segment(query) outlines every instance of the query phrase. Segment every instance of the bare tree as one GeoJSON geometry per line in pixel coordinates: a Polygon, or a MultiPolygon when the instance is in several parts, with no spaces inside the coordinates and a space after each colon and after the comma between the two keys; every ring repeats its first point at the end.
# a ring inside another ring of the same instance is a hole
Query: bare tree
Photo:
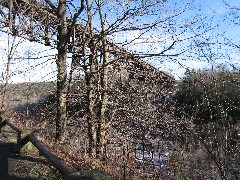
{"type": "Polygon", "coordinates": [[[60,0],[57,6],[51,1],[49,0],[45,0],[45,1],[53,11],[57,17],[58,25],[57,30],[58,34],[57,37],[58,41],[57,46],[58,54],[58,58],[56,62],[57,64],[58,73],[57,78],[57,107],[56,128],[56,140],[63,142],[65,139],[66,134],[65,134],[67,122],[67,110],[66,106],[67,102],[67,75],[66,62],[68,49],[68,43],[70,36],[72,32],[72,28],[75,24],[77,19],[82,12],[84,8],[84,0],[81,1],[81,6],[78,11],[74,14],[74,16],[71,21],[71,24],[68,24],[67,9],[67,1],[65,0],[60,0]]]}
{"type": "Polygon", "coordinates": [[[5,80],[3,87],[1,88],[2,94],[2,101],[0,113],[1,115],[5,114],[7,101],[8,89],[11,67],[12,59],[18,46],[21,42],[21,39],[20,41],[16,41],[16,37],[13,37],[13,39],[11,42],[11,31],[12,33],[14,27],[15,31],[18,27],[18,29],[20,28],[19,26],[15,26],[13,25],[14,23],[13,4],[13,0],[10,0],[9,3],[9,9],[8,13],[6,13],[2,12],[1,15],[3,19],[7,17],[7,19],[5,19],[7,23],[8,30],[7,31],[7,59],[5,75],[4,81],[5,80]]]}
{"type": "MultiPolygon", "coordinates": [[[[132,107],[128,107],[127,104],[119,104],[118,106],[112,105],[113,99],[118,97],[114,96],[109,102],[109,95],[112,91],[117,93],[118,88],[114,89],[114,85],[113,81],[117,80],[119,76],[114,74],[125,69],[127,78],[132,79],[130,78],[138,79],[135,83],[146,80],[149,84],[153,84],[157,81],[161,87],[161,78],[163,78],[167,81],[171,81],[172,77],[159,71],[153,67],[140,60],[141,57],[165,56],[165,53],[173,47],[176,41],[174,41],[165,49],[158,53],[152,54],[144,54],[138,55],[129,52],[121,46],[113,45],[115,44],[108,39],[113,36],[113,34],[133,32],[138,31],[142,31],[139,36],[135,37],[129,43],[133,43],[138,40],[147,32],[154,28],[161,27],[165,22],[167,25],[168,18],[160,19],[156,18],[154,22],[145,23],[140,21],[139,24],[134,24],[132,19],[137,19],[146,16],[145,18],[151,17],[151,12],[158,9],[158,7],[162,5],[163,2],[148,1],[149,3],[140,5],[139,2],[132,3],[127,1],[125,5],[114,1],[109,4],[105,1],[86,1],[86,20],[83,16],[81,20],[85,26],[83,29],[79,28],[80,34],[80,41],[81,47],[78,53],[81,55],[79,59],[80,68],[82,66],[85,79],[86,97],[86,103],[85,108],[87,116],[87,122],[89,145],[89,151],[93,154],[104,158],[105,154],[106,138],[108,129],[112,121],[111,117],[115,118],[116,112],[118,113],[125,109],[128,111],[133,111],[132,107]],[[106,11],[106,9],[112,10],[117,7],[121,8],[121,15],[114,11],[118,15],[116,19],[111,20],[111,11],[106,11]],[[96,18],[98,21],[96,27],[93,27],[96,18]]],[[[144,85],[142,87],[142,91],[147,94],[151,91],[150,89],[146,90],[144,85]]],[[[152,98],[155,99],[157,95],[156,86],[152,98]]],[[[129,87],[134,84],[136,92],[140,86],[133,83],[129,87]]],[[[159,17],[158,10],[155,16],[159,17]]],[[[151,113],[146,113],[148,117],[151,113]]],[[[128,94],[124,94],[123,96],[128,96],[128,94]]],[[[174,18],[177,14],[172,15],[174,18]]],[[[117,104],[119,101],[114,102],[117,104]]]]}

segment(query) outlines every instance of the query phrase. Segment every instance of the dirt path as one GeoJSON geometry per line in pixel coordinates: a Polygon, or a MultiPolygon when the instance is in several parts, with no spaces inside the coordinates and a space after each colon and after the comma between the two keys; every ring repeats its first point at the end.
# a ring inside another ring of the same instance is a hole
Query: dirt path
{"type": "Polygon", "coordinates": [[[33,179],[40,180],[56,180],[61,179],[61,178],[55,169],[51,167],[49,163],[42,157],[29,155],[20,155],[19,153],[19,149],[16,143],[9,142],[8,138],[9,134],[8,133],[5,137],[4,133],[0,133],[0,180],[35,180],[33,179]]]}

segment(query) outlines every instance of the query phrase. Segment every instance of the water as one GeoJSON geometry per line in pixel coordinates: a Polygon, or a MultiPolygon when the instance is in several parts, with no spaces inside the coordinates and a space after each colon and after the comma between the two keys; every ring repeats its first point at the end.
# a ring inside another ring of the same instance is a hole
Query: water
{"type": "Polygon", "coordinates": [[[162,141],[155,144],[156,145],[148,141],[136,140],[132,142],[133,148],[134,146],[135,159],[140,162],[147,162],[152,164],[156,166],[160,166],[162,168],[167,168],[168,166],[169,159],[171,155],[173,152],[174,147],[173,142],[169,141],[162,141]]]}

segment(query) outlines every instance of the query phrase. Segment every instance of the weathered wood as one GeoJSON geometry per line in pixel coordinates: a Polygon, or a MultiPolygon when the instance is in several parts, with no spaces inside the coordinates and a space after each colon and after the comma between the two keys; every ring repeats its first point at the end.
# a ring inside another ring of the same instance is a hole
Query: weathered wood
{"type": "Polygon", "coordinates": [[[29,130],[27,129],[25,130],[26,129],[22,130],[21,131],[18,135],[18,144],[21,148],[22,147],[29,142],[28,136],[31,134],[33,134],[33,133],[38,131],[36,130],[29,130]]]}
{"type": "Polygon", "coordinates": [[[107,174],[101,171],[96,169],[92,170],[88,170],[79,172],[75,172],[69,167],[61,161],[61,159],[52,153],[47,146],[46,146],[39,140],[35,137],[33,133],[37,131],[35,130],[25,130],[20,128],[15,125],[7,118],[2,118],[0,115],[0,119],[2,120],[1,126],[9,125],[7,126],[9,126],[17,132],[18,132],[19,136],[18,143],[21,147],[25,145],[29,141],[44,155],[53,165],[64,177],[65,180],[113,180],[113,178],[107,174]]]}
{"type": "Polygon", "coordinates": [[[55,167],[58,169],[61,174],[66,175],[74,172],[73,171],[73,170],[62,162],[59,158],[55,155],[40,141],[32,134],[28,135],[27,137],[32,144],[49,160],[54,166],[55,167]]]}
{"type": "Polygon", "coordinates": [[[32,134],[37,131],[35,130],[25,130],[18,127],[11,122],[11,120],[6,118],[6,119],[1,117],[2,121],[1,126],[3,126],[7,125],[17,132],[18,134],[18,144],[22,147],[27,143],[30,141],[50,162],[58,169],[61,174],[65,175],[73,173],[73,170],[62,162],[59,158],[55,155],[40,141],[32,134]]]}
{"type": "Polygon", "coordinates": [[[10,119],[5,119],[4,121],[3,119],[3,124],[5,124],[9,126],[18,133],[21,133],[22,129],[13,124],[10,119]]]}
{"type": "Polygon", "coordinates": [[[3,120],[2,116],[0,116],[0,132],[2,132],[2,128],[5,126],[5,122],[3,120]]]}

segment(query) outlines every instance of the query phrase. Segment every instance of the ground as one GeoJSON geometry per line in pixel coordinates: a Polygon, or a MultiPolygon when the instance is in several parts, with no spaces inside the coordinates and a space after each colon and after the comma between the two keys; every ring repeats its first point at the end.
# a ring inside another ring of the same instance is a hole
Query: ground
{"type": "Polygon", "coordinates": [[[46,160],[46,159],[38,154],[30,154],[18,153],[20,152],[18,146],[14,140],[12,139],[16,138],[16,134],[7,132],[3,132],[1,133],[0,134],[0,179],[3,180],[35,180],[33,179],[40,180],[51,180],[61,179],[61,177],[57,172],[46,160]]]}

